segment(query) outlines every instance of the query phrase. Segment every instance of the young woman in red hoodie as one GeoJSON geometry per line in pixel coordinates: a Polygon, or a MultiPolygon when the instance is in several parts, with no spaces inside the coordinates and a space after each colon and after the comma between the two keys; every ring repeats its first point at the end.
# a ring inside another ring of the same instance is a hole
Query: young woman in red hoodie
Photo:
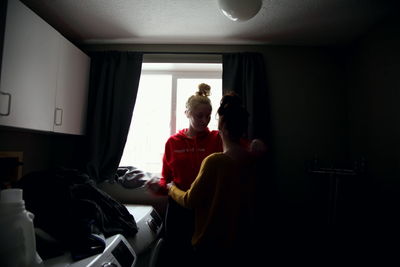
{"type": "MultiPolygon", "coordinates": [[[[147,183],[149,190],[157,194],[168,194],[167,183],[173,182],[179,189],[187,191],[197,175],[201,164],[204,158],[215,152],[220,152],[223,150],[221,138],[218,131],[214,130],[211,131],[207,128],[211,118],[212,106],[209,98],[210,92],[210,86],[203,83],[198,86],[199,90],[187,100],[185,113],[189,121],[189,127],[181,130],[169,138],[165,145],[165,150],[163,158],[162,177],[158,180],[152,180],[147,183]]],[[[167,255],[180,255],[182,260],[189,257],[192,251],[191,244],[191,239],[194,229],[194,216],[193,211],[182,207],[169,197],[165,221],[165,245],[167,255]]]]}

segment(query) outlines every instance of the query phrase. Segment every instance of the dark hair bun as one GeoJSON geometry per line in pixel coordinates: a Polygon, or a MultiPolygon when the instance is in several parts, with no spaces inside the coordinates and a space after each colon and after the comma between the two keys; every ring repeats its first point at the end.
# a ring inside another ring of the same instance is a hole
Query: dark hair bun
{"type": "Polygon", "coordinates": [[[226,94],[225,94],[221,100],[220,106],[221,110],[227,109],[238,108],[242,108],[241,100],[237,94],[233,92],[231,92],[226,94]]]}
{"type": "Polygon", "coordinates": [[[232,139],[238,139],[246,134],[247,130],[248,120],[249,115],[245,108],[242,106],[240,97],[235,93],[231,92],[224,95],[221,101],[220,106],[217,112],[223,121],[226,128],[227,128],[232,139]]]}

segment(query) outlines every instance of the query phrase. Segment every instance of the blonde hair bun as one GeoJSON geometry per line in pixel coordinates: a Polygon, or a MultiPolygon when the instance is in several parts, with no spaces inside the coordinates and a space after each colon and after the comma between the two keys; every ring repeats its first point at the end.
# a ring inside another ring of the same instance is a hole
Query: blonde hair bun
{"type": "Polygon", "coordinates": [[[203,96],[207,97],[210,96],[210,92],[211,88],[208,84],[204,83],[202,83],[198,85],[198,89],[199,89],[196,93],[196,95],[203,96]]]}
{"type": "Polygon", "coordinates": [[[207,97],[210,95],[211,86],[205,83],[202,83],[198,85],[198,90],[194,95],[190,96],[186,103],[186,106],[187,110],[191,111],[196,106],[200,104],[206,104],[210,106],[212,110],[211,100],[207,97]]]}

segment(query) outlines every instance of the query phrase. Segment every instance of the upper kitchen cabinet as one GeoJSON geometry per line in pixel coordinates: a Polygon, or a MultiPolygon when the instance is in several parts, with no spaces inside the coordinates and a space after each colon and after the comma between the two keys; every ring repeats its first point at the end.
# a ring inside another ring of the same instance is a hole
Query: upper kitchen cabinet
{"type": "Polygon", "coordinates": [[[90,58],[81,51],[28,8],[17,0],[8,0],[3,50],[3,55],[0,85],[0,125],[72,134],[83,134],[86,115],[86,109],[90,58]]]}
{"type": "Polygon", "coordinates": [[[89,58],[81,51],[61,36],[58,71],[57,78],[57,84],[55,110],[54,127],[55,132],[74,134],[84,134],[86,119],[87,100],[88,92],[90,64],[89,58]]]}
{"type": "Polygon", "coordinates": [[[54,29],[17,0],[9,0],[8,5],[6,19],[6,24],[3,48],[3,56],[1,76],[0,95],[1,100],[0,105],[0,124],[10,126],[41,130],[49,131],[53,131],[55,90],[57,81],[59,35],[55,29],[54,29]]]}

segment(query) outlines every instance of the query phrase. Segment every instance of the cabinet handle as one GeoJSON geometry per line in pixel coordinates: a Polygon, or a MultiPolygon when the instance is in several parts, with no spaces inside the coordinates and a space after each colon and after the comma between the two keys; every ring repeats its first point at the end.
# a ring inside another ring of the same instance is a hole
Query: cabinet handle
{"type": "Polygon", "coordinates": [[[7,106],[7,110],[6,113],[2,113],[0,110],[0,116],[8,116],[10,115],[11,105],[11,94],[9,93],[1,92],[0,90],[0,94],[3,95],[7,96],[8,98],[7,106]]]}
{"type": "Polygon", "coordinates": [[[56,126],[60,126],[62,125],[63,109],[59,108],[56,108],[55,110],[54,123],[56,126]]]}

